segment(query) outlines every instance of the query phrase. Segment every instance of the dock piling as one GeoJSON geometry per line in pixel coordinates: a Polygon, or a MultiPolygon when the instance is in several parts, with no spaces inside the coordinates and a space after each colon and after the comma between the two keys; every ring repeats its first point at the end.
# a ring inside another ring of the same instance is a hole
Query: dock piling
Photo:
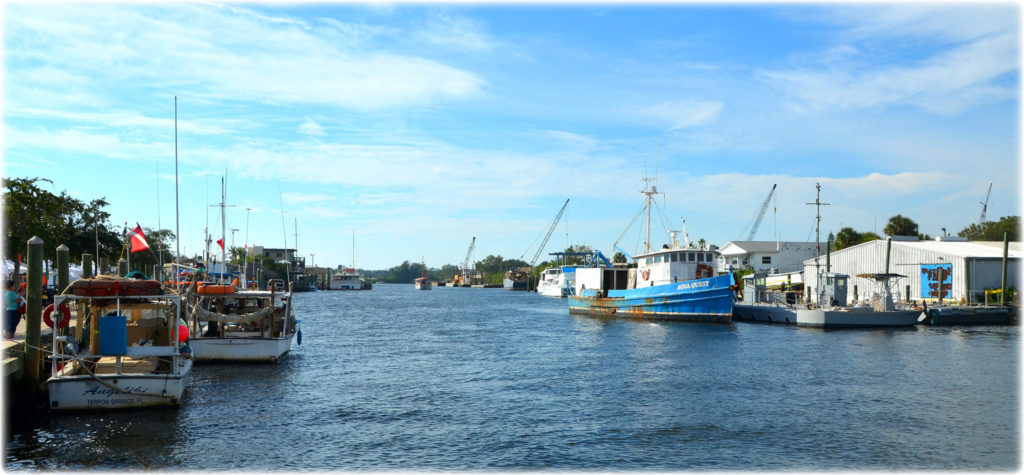
{"type": "Polygon", "coordinates": [[[105,256],[98,256],[98,268],[96,272],[97,276],[101,275],[105,275],[109,273],[109,259],[105,256]]]}
{"type": "Polygon", "coordinates": [[[59,294],[69,285],[69,249],[66,245],[62,244],[56,248],[56,255],[57,277],[54,287],[56,293],[59,294]]]}
{"type": "Polygon", "coordinates": [[[93,256],[85,252],[82,256],[82,278],[91,278],[93,275],[93,256]]]}
{"type": "Polygon", "coordinates": [[[1007,272],[1008,250],[1008,233],[1004,232],[1003,247],[1002,270],[1000,300],[1000,306],[1006,306],[1006,296],[1005,298],[1006,290],[1007,272]]]}
{"type": "Polygon", "coordinates": [[[29,392],[36,393],[40,380],[41,356],[40,348],[41,336],[42,290],[42,278],[43,240],[34,235],[28,242],[27,258],[28,262],[27,275],[25,326],[26,349],[25,360],[25,379],[29,392]]]}

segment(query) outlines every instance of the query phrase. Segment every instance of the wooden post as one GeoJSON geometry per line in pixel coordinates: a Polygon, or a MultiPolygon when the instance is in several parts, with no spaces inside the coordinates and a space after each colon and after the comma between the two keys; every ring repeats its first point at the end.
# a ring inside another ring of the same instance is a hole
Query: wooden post
{"type": "Polygon", "coordinates": [[[56,248],[57,279],[54,288],[56,294],[60,294],[69,284],[69,248],[63,244],[56,248]]]}
{"type": "Polygon", "coordinates": [[[96,272],[97,276],[109,274],[109,259],[105,256],[98,256],[98,268],[96,272]]]}
{"type": "Polygon", "coordinates": [[[93,255],[86,253],[82,255],[82,278],[89,278],[93,277],[93,255]]]}
{"type": "Polygon", "coordinates": [[[29,391],[35,393],[38,389],[40,380],[41,358],[40,350],[41,346],[42,277],[43,240],[34,235],[27,243],[28,247],[27,256],[28,262],[27,277],[25,325],[26,350],[25,357],[25,376],[29,391]]]}
{"type": "Polygon", "coordinates": [[[128,274],[129,271],[127,261],[124,259],[119,259],[118,264],[118,277],[123,277],[128,274]]]}
{"type": "Polygon", "coordinates": [[[1008,252],[1008,233],[1004,232],[1004,240],[1002,266],[1001,288],[1000,297],[1000,306],[1006,306],[1006,298],[1005,296],[1007,284],[1008,252]]]}

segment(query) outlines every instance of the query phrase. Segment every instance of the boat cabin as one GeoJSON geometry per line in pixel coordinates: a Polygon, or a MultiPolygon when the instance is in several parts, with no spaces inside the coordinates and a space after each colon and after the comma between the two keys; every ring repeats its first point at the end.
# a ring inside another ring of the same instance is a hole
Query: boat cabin
{"type": "Polygon", "coordinates": [[[716,260],[716,251],[696,248],[670,248],[666,246],[659,250],[635,256],[637,266],[636,287],[645,287],[706,278],[712,277],[716,275],[714,264],[716,260]]]}
{"type": "Polygon", "coordinates": [[[819,287],[821,299],[819,303],[829,303],[833,306],[838,306],[842,307],[847,306],[847,284],[849,276],[845,274],[827,272],[820,275],[819,287]]]}

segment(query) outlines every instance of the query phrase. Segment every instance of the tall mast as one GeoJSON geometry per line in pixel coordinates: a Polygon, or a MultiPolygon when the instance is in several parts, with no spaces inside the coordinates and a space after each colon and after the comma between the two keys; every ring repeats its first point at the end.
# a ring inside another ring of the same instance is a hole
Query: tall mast
{"type": "Polygon", "coordinates": [[[817,279],[816,287],[817,286],[818,302],[820,306],[822,290],[821,285],[820,267],[819,258],[821,254],[820,249],[820,222],[821,218],[820,213],[820,207],[823,205],[831,205],[828,203],[824,203],[820,202],[820,193],[821,187],[820,183],[816,183],[817,194],[815,202],[805,204],[810,205],[815,205],[817,210],[816,215],[816,225],[815,229],[816,241],[816,249],[815,264],[817,279]]]}
{"type": "Polygon", "coordinates": [[[223,283],[225,273],[227,269],[226,250],[225,239],[226,241],[226,214],[225,210],[226,204],[226,176],[227,170],[225,170],[225,174],[222,178],[222,185],[221,189],[222,193],[222,199],[220,205],[221,210],[222,232],[221,244],[222,250],[222,270],[219,281],[223,283]]]}
{"type": "Polygon", "coordinates": [[[180,292],[180,282],[178,278],[178,273],[180,270],[180,222],[178,208],[178,149],[177,126],[177,99],[175,95],[174,101],[175,135],[175,173],[176,225],[176,252],[175,261],[176,265],[174,273],[176,291],[180,292]]]}
{"type": "Polygon", "coordinates": [[[354,272],[356,268],[355,261],[355,248],[354,233],[355,231],[353,227],[352,234],[352,268],[354,272]]]}

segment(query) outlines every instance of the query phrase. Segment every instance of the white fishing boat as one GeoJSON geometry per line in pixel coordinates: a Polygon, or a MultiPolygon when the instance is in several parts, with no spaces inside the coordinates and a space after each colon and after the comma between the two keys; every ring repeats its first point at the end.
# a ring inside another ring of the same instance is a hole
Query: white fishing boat
{"type": "Polygon", "coordinates": [[[53,355],[51,359],[51,376],[47,381],[51,410],[87,410],[179,405],[193,364],[187,341],[188,331],[181,317],[181,298],[177,295],[162,295],[158,282],[98,278],[75,281],[72,294],[55,295],[53,309],[58,314],[57,329],[67,325],[71,312],[75,312],[80,323],[77,337],[62,331],[53,331],[53,355]]]}
{"type": "Polygon", "coordinates": [[[294,340],[301,344],[301,334],[300,321],[295,318],[291,292],[251,290],[239,290],[227,285],[214,285],[206,284],[188,292],[186,298],[190,331],[193,335],[189,342],[197,361],[275,362],[288,353],[294,340]]]}
{"type": "Polygon", "coordinates": [[[540,281],[537,286],[537,293],[543,296],[562,298],[566,297],[575,283],[576,268],[572,266],[556,266],[545,270],[540,277],[540,281]]]}
{"type": "Polygon", "coordinates": [[[416,290],[431,290],[431,282],[427,276],[425,264],[425,260],[421,264],[421,277],[414,279],[414,285],[416,290]]]}
{"type": "Polygon", "coordinates": [[[366,283],[358,271],[353,268],[341,268],[339,273],[333,274],[329,282],[329,290],[371,290],[371,284],[366,283]]]}

